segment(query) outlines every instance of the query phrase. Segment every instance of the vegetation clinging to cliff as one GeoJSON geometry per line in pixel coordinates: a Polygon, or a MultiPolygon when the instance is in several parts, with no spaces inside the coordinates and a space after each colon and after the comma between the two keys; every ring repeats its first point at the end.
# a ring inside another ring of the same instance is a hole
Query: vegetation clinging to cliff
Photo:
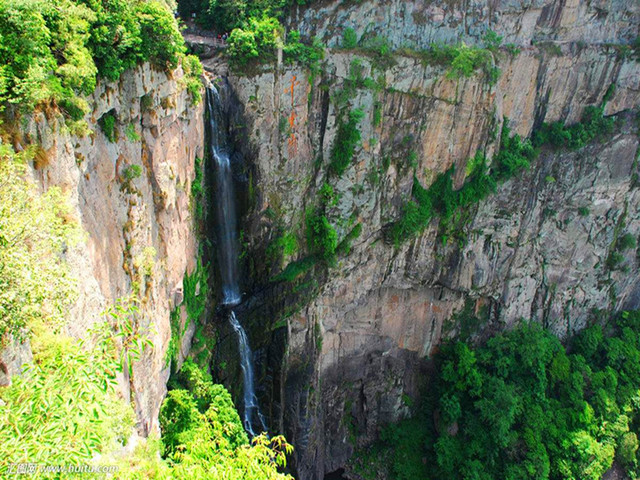
{"type": "Polygon", "coordinates": [[[355,149],[361,139],[361,134],[358,125],[364,116],[364,112],[360,109],[356,109],[349,112],[347,121],[340,120],[338,127],[338,131],[331,151],[329,168],[332,173],[339,176],[343,174],[350,164],[355,153],[355,149]]]}
{"type": "Polygon", "coordinates": [[[403,205],[400,218],[387,229],[387,239],[397,245],[421,232],[436,215],[446,222],[459,207],[469,206],[485,198],[494,191],[498,182],[506,181],[518,172],[527,167],[538,155],[540,147],[546,146],[575,149],[581,148],[600,136],[611,132],[616,119],[604,117],[604,106],[614,91],[612,86],[608,91],[599,107],[587,107],[580,123],[568,126],[561,122],[550,124],[544,123],[532,136],[533,142],[518,135],[511,136],[506,118],[501,135],[500,149],[493,159],[490,173],[485,171],[484,157],[480,151],[469,163],[483,166],[470,172],[464,185],[459,190],[453,191],[451,181],[453,169],[440,174],[429,188],[425,190],[415,178],[412,193],[413,198],[403,205]]]}
{"type": "Polygon", "coordinates": [[[638,472],[638,389],[640,385],[640,312],[625,312],[610,319],[605,325],[595,324],[574,337],[566,349],[554,335],[535,324],[524,325],[495,337],[477,349],[462,341],[445,345],[435,359],[437,370],[435,382],[431,387],[417,417],[389,427],[382,436],[385,449],[390,448],[393,477],[399,480],[433,479],[545,479],[578,478],[584,480],[599,480],[616,458],[632,475],[638,472]]]}

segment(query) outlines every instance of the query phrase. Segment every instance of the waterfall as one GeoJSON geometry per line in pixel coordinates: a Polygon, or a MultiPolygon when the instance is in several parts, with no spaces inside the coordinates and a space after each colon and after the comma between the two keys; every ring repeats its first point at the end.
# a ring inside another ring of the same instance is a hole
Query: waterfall
{"type": "Polygon", "coordinates": [[[227,312],[231,326],[237,335],[243,380],[243,425],[250,436],[255,436],[254,426],[259,429],[258,433],[266,429],[264,420],[259,408],[255,391],[254,368],[253,354],[250,348],[246,333],[232,308],[241,302],[239,282],[237,225],[236,221],[235,198],[230,158],[230,151],[223,125],[223,114],[218,91],[212,84],[207,87],[207,105],[209,113],[209,133],[211,154],[215,163],[215,177],[218,253],[222,283],[223,304],[228,308],[227,312]]]}
{"type": "Polygon", "coordinates": [[[215,162],[215,179],[218,246],[218,256],[222,281],[223,297],[223,305],[236,306],[241,300],[238,281],[238,263],[237,232],[234,190],[229,150],[224,130],[218,127],[222,125],[222,114],[218,91],[211,85],[207,91],[207,100],[209,112],[209,128],[211,153],[215,162]]]}

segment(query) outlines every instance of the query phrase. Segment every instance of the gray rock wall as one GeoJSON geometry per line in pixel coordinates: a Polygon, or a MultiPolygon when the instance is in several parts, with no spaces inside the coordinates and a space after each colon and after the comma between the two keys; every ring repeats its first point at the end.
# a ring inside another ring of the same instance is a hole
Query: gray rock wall
{"type": "Polygon", "coordinates": [[[632,120],[621,113],[640,106],[640,64],[622,56],[604,42],[627,42],[637,35],[637,3],[627,2],[598,7],[593,4],[469,5],[463,13],[457,5],[392,2],[324,2],[294,15],[290,25],[321,36],[330,43],[343,35],[335,26],[343,25],[386,35],[396,47],[407,41],[421,47],[433,41],[478,41],[486,18],[497,18],[491,28],[524,48],[515,58],[503,52],[494,58],[502,73],[494,86],[480,73],[470,78],[449,79],[443,67],[425,65],[411,56],[395,55],[395,66],[377,70],[366,56],[359,59],[364,78],[384,79],[385,89],[358,88],[341,113],[332,98],[341,88],[358,53],[329,49],[323,74],[310,83],[304,70],[296,68],[269,69],[251,76],[232,75],[228,78],[238,100],[239,142],[247,158],[253,159],[256,204],[245,222],[249,252],[263,252],[278,229],[296,234],[302,251],[275,265],[267,259],[257,266],[256,278],[268,279],[290,261],[305,257],[304,211],[318,203],[318,191],[326,180],[340,199],[326,213],[342,240],[357,221],[364,227],[348,255],[339,256],[337,266],[316,278],[320,283],[318,296],[293,314],[280,292],[260,325],[287,324],[288,342],[278,354],[272,346],[274,336],[264,331],[251,339],[264,365],[262,381],[270,384],[273,425],[280,425],[296,449],[294,464],[300,479],[317,479],[344,464],[356,446],[371,442],[382,424],[401,418],[410,412],[405,398],[417,396],[425,365],[422,359],[432,353],[444,338],[459,333],[462,326],[445,324],[470,301],[477,312],[484,306],[489,316],[480,330],[487,334],[527,318],[541,322],[562,337],[584,326],[592,309],[631,308],[638,307],[637,261],[635,251],[627,250],[620,270],[605,266],[615,238],[627,232],[637,238],[640,231],[638,194],[636,188],[638,137],[632,120]],[[542,121],[578,122],[586,106],[599,105],[611,83],[617,88],[604,113],[625,117],[608,140],[574,153],[545,151],[532,169],[500,187],[498,193],[465,213],[469,220],[457,232],[468,239],[463,243],[452,237],[444,243],[436,220],[421,235],[397,249],[383,241],[384,227],[399,216],[402,200],[409,198],[414,174],[425,186],[454,164],[456,186],[463,184],[467,161],[479,148],[491,156],[497,147],[502,119],[507,116],[513,131],[527,137],[542,121]],[[340,114],[360,107],[366,114],[360,125],[362,139],[350,168],[339,178],[326,174],[340,114]],[[531,45],[531,40],[554,40],[554,47],[531,45]],[[381,124],[374,124],[376,104],[382,109],[381,124]],[[592,17],[596,8],[607,9],[608,15],[592,17]],[[440,22],[437,9],[450,9],[440,22]],[[431,11],[424,19],[417,11],[431,11]]]}

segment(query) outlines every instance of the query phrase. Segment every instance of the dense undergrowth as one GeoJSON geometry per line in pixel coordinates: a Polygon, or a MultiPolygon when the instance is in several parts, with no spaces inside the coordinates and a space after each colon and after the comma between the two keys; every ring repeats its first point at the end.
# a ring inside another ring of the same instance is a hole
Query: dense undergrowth
{"type": "Polygon", "coordinates": [[[564,345],[553,335],[535,323],[523,324],[512,331],[499,334],[478,348],[464,341],[445,344],[434,358],[436,373],[414,418],[387,427],[379,444],[360,455],[354,466],[365,478],[371,478],[372,469],[388,467],[392,478],[399,480],[436,479],[503,479],[507,480],[542,479],[599,480],[616,459],[635,479],[638,462],[638,411],[640,404],[640,312],[634,311],[614,315],[585,329],[564,345]],[[379,459],[387,459],[388,465],[382,465],[379,459]]]}
{"type": "MultiPolygon", "coordinates": [[[[146,61],[161,69],[174,69],[184,57],[185,46],[176,21],[166,4],[154,0],[144,1],[111,0],[107,2],[95,0],[3,0],[0,5],[0,109],[17,109],[20,113],[29,112],[36,108],[57,107],[72,121],[80,121],[90,109],[85,97],[93,92],[100,77],[112,81],[119,79],[124,71],[146,61]]],[[[196,78],[201,72],[195,64],[198,60],[190,58],[187,62],[187,86],[193,92],[196,78]]]]}

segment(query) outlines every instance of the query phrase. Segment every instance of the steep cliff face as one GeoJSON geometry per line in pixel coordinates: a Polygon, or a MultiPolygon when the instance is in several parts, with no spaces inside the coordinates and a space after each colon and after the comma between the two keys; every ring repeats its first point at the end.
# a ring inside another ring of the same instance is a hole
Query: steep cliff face
{"type": "MultiPolygon", "coordinates": [[[[372,441],[380,425],[409,414],[408,397],[415,396],[424,377],[424,360],[445,337],[463,333],[490,333],[527,317],[539,321],[562,337],[584,326],[593,309],[634,308],[640,304],[636,251],[626,250],[611,263],[617,240],[628,232],[636,238],[640,230],[639,200],[636,188],[638,138],[632,115],[640,103],[640,68],[610,44],[628,43],[638,32],[637,4],[631,2],[499,4],[436,4],[393,2],[322,2],[293,16],[290,24],[307,35],[319,35],[331,46],[339,44],[343,27],[352,27],[362,36],[384,35],[392,46],[424,47],[435,41],[479,42],[489,26],[522,49],[519,54],[496,53],[493,58],[501,73],[495,82],[480,72],[470,78],[451,78],[445,67],[426,63],[410,53],[395,54],[393,65],[382,66],[363,51],[328,50],[323,73],[312,78],[302,69],[283,67],[249,76],[228,76],[239,103],[235,116],[237,142],[253,165],[254,208],[244,223],[256,296],[247,308],[255,310],[253,343],[261,363],[264,403],[270,403],[272,424],[280,427],[296,447],[295,467],[301,479],[317,478],[345,464],[355,445],[372,441]],[[455,186],[464,184],[467,160],[482,149],[490,158],[498,148],[500,127],[506,116],[513,131],[528,137],[541,122],[579,121],[586,106],[599,105],[611,84],[617,89],[606,104],[605,115],[619,115],[614,136],[576,152],[544,150],[528,171],[500,186],[496,195],[467,210],[453,232],[443,230],[436,219],[416,238],[397,248],[384,241],[385,227],[399,216],[402,202],[410,197],[414,174],[426,186],[453,165],[455,186]],[[327,273],[320,268],[291,285],[269,282],[288,262],[305,257],[304,247],[279,261],[263,260],[266,246],[284,232],[293,232],[301,246],[305,244],[305,211],[319,203],[319,191],[326,181],[336,194],[325,213],[342,241],[358,222],[363,232],[327,273]],[[329,156],[342,118],[357,107],[366,114],[359,125],[362,140],[348,169],[340,176],[328,173],[329,156]],[[446,321],[466,308],[481,319],[475,326],[446,321]],[[346,104],[335,98],[351,84],[346,104]],[[286,317],[287,340],[280,334],[286,317]]],[[[228,75],[219,64],[212,70],[228,75]]]]}
{"type": "Polygon", "coordinates": [[[395,47],[409,46],[425,48],[432,42],[451,43],[464,39],[467,43],[479,41],[489,27],[505,37],[505,41],[525,46],[534,41],[547,41],[601,43],[618,43],[622,40],[632,41],[637,35],[639,6],[635,3],[622,0],[587,2],[576,0],[561,2],[538,0],[523,2],[506,1],[436,2],[390,0],[381,2],[367,1],[322,1],[312,8],[306,9],[302,8],[292,16],[291,24],[307,35],[319,35],[330,46],[337,46],[344,28],[353,28],[361,36],[383,35],[395,47]]]}
{"type": "MultiPolygon", "coordinates": [[[[181,302],[183,276],[194,269],[197,252],[197,241],[189,201],[190,187],[195,175],[195,157],[203,157],[203,104],[195,106],[183,85],[181,68],[168,75],[144,65],[124,74],[118,83],[100,83],[89,101],[92,108],[88,125],[93,133],[83,136],[70,135],[61,117],[37,114],[26,125],[23,135],[26,142],[39,145],[40,151],[34,166],[33,176],[43,189],[58,186],[68,193],[75,217],[86,233],[84,242],[68,248],[65,256],[78,283],[79,298],[69,313],[69,330],[74,337],[87,338],[91,326],[104,320],[103,311],[118,299],[134,294],[141,300],[135,326],[141,338],[148,337],[153,345],[134,363],[132,380],[125,371],[119,378],[124,399],[133,398],[138,420],[138,432],[144,435],[158,429],[157,420],[160,404],[165,394],[169,370],[166,353],[171,335],[169,316],[172,309],[181,302]],[[101,127],[108,116],[115,120],[113,130],[101,127]]],[[[190,331],[183,340],[183,355],[190,342],[190,331]]]]}

